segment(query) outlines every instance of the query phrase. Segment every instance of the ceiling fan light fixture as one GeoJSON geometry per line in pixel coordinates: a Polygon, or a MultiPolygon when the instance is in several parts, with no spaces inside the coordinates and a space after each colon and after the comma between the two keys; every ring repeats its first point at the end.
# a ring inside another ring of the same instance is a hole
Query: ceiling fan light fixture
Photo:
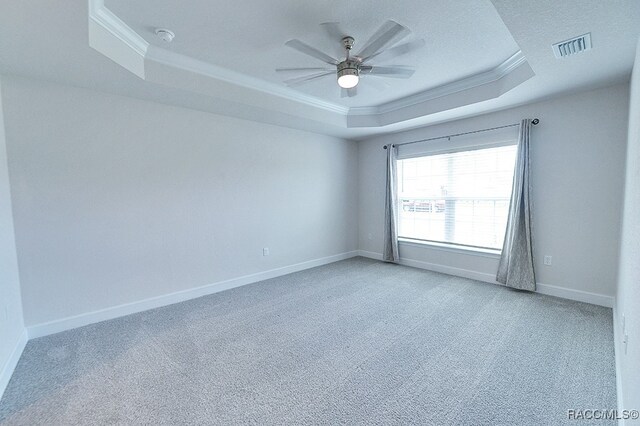
{"type": "MultiPolygon", "coordinates": [[[[329,34],[334,41],[339,37],[345,54],[337,57],[345,59],[337,59],[297,39],[288,40],[285,45],[301,53],[319,60],[335,68],[279,68],[275,72],[310,72],[314,70],[315,74],[294,78],[289,78],[283,82],[288,86],[292,86],[316,80],[333,74],[333,69],[335,69],[338,86],[343,89],[355,89],[359,82],[360,74],[382,77],[405,78],[410,78],[415,71],[412,67],[396,65],[390,66],[378,66],[370,65],[367,61],[385,53],[387,60],[392,57],[403,55],[425,45],[424,40],[417,40],[387,48],[391,44],[395,44],[408,35],[409,30],[405,27],[392,20],[387,20],[358,53],[352,56],[351,52],[356,40],[350,36],[344,36],[344,33],[335,22],[330,22],[321,24],[329,34]]],[[[342,90],[341,96],[355,97],[356,90],[342,90]]]]}
{"type": "Polygon", "coordinates": [[[359,81],[359,73],[358,64],[354,61],[344,61],[338,65],[337,76],[337,80],[338,84],[341,88],[348,89],[355,87],[359,81]]]}
{"type": "Polygon", "coordinates": [[[341,88],[348,89],[355,87],[358,83],[360,78],[356,75],[346,74],[348,75],[343,75],[339,77],[338,78],[338,84],[341,88]]]}

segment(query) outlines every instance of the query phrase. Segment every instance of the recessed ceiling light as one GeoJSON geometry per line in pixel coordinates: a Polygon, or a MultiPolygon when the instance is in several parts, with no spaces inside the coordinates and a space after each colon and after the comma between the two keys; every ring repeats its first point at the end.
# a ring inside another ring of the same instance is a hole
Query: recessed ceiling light
{"type": "Polygon", "coordinates": [[[171,30],[160,28],[159,28],[155,30],[155,34],[162,40],[165,42],[169,43],[174,39],[175,35],[171,30]]]}

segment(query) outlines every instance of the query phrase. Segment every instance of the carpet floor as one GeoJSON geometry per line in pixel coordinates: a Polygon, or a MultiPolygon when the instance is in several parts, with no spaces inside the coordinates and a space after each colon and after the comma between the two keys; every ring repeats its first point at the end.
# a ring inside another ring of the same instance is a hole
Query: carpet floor
{"type": "Polygon", "coordinates": [[[611,309],[541,295],[519,292],[490,284],[362,258],[354,258],[243,287],[29,341],[0,404],[0,423],[9,425],[124,424],[376,424],[461,425],[576,424],[567,416],[568,409],[615,409],[616,396],[611,309]]]}

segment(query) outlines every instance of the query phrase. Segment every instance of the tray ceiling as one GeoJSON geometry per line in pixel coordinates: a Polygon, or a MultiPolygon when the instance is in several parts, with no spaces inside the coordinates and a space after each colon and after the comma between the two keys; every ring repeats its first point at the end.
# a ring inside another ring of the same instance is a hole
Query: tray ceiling
{"type": "Polygon", "coordinates": [[[2,2],[0,10],[0,74],[31,78],[326,134],[356,139],[480,114],[567,93],[628,81],[640,32],[640,3],[636,0],[539,0],[532,2],[505,0],[465,0],[457,2],[401,0],[394,2],[299,2],[286,0],[234,2],[210,2],[199,0],[180,5],[166,1],[78,0],[64,6],[57,0],[2,2]],[[413,31],[409,39],[424,38],[424,48],[392,62],[415,66],[417,71],[409,81],[386,80],[391,86],[371,89],[364,78],[357,98],[340,98],[332,77],[307,86],[287,88],[273,70],[277,67],[317,65],[314,60],[284,46],[286,40],[296,38],[335,54],[335,47],[317,24],[336,20],[361,44],[388,18],[401,23],[413,31]],[[593,49],[575,56],[556,60],[551,44],[591,32],[593,49]],[[153,37],[153,29],[166,26],[177,33],[174,42],[168,45],[153,37]]]}
{"type": "Polygon", "coordinates": [[[363,78],[356,97],[342,99],[333,75],[297,87],[293,90],[345,107],[368,107],[382,104],[493,69],[519,51],[519,47],[489,0],[464,0],[451,2],[416,0],[399,2],[378,2],[374,8],[367,0],[335,1],[313,3],[294,0],[249,0],[242,2],[216,2],[197,0],[189,2],[189,7],[177,7],[174,1],[166,0],[144,1],[106,0],[104,5],[134,31],[150,44],[208,63],[284,87],[282,79],[274,70],[279,67],[317,67],[325,64],[284,46],[287,40],[297,38],[335,57],[344,56],[342,46],[331,39],[318,24],[325,22],[339,22],[342,29],[356,39],[355,52],[389,18],[407,26],[412,32],[406,40],[423,39],[426,43],[424,47],[407,55],[381,62],[371,61],[377,65],[397,64],[415,66],[416,72],[409,80],[369,77],[363,78]],[[169,28],[177,35],[171,44],[160,41],[154,34],[154,28],[169,28]]]}

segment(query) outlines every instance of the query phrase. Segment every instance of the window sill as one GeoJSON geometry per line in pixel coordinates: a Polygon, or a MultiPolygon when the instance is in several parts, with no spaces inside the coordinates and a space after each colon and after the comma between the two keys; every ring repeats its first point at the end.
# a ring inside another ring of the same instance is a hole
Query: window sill
{"type": "Polygon", "coordinates": [[[501,255],[501,250],[486,249],[482,248],[466,247],[442,243],[430,242],[405,238],[398,238],[398,242],[403,245],[427,247],[439,250],[452,252],[454,253],[499,259],[501,255]]]}

